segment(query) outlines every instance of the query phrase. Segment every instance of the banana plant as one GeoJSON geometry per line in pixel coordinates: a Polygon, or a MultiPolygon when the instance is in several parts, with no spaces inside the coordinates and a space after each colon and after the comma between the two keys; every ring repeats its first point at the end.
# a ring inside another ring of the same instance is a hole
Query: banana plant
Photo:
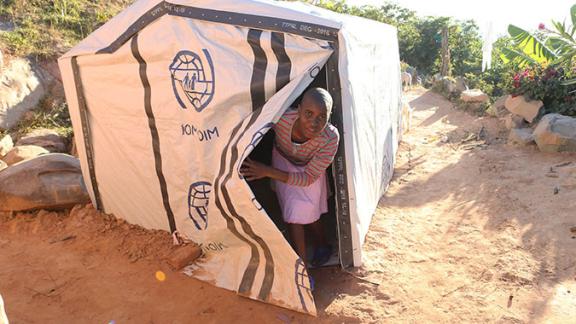
{"type": "Polygon", "coordinates": [[[512,38],[515,45],[515,48],[505,48],[502,52],[502,58],[505,62],[512,61],[522,66],[535,64],[560,65],[567,67],[571,67],[576,51],[576,41],[574,37],[576,30],[576,4],[570,9],[572,25],[568,27],[565,22],[561,22],[552,21],[555,30],[548,30],[542,24],[540,33],[536,34],[531,33],[515,25],[509,25],[508,32],[512,38]]]}

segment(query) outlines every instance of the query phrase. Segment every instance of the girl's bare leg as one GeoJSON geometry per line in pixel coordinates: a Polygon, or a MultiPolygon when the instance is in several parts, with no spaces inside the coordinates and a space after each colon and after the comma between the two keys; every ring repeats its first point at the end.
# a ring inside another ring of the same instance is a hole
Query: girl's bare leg
{"type": "Polygon", "coordinates": [[[306,266],[308,265],[306,254],[306,249],[305,234],[304,225],[298,224],[287,224],[288,226],[290,237],[293,244],[295,248],[296,252],[300,257],[306,266]]]}
{"type": "Polygon", "coordinates": [[[320,247],[324,247],[328,245],[328,242],[325,235],[324,228],[321,222],[321,218],[315,222],[308,225],[308,226],[312,231],[315,242],[314,241],[315,245],[316,248],[320,247]]]}

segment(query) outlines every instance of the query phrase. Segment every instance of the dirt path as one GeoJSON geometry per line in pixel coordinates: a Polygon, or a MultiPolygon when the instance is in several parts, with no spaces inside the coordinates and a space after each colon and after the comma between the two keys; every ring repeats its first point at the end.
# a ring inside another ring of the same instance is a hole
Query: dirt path
{"type": "Polygon", "coordinates": [[[319,288],[314,292],[320,314],[316,319],[277,307],[249,300],[167,269],[160,260],[171,242],[167,233],[146,231],[112,219],[104,219],[89,208],[77,208],[70,213],[39,213],[32,215],[0,215],[0,288],[11,323],[155,323],[244,323],[425,322],[566,323],[574,320],[576,313],[576,237],[569,230],[576,225],[576,188],[561,185],[565,170],[576,167],[576,154],[542,154],[533,147],[517,148],[504,144],[505,134],[494,118],[479,118],[453,109],[449,103],[437,95],[423,90],[414,90],[408,94],[415,109],[412,131],[405,136],[400,151],[394,179],[373,220],[364,248],[366,259],[363,267],[349,274],[334,268],[313,271],[319,288]],[[159,269],[167,273],[166,281],[158,281],[154,275],[159,269]]]}

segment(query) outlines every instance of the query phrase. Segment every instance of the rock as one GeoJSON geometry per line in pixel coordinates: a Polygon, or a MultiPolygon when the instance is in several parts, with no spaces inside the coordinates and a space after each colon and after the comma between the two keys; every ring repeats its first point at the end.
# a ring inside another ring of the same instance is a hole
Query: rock
{"type": "Polygon", "coordinates": [[[535,140],[540,150],[544,152],[561,152],[565,151],[572,152],[576,152],[576,118],[574,118],[553,113],[545,115],[541,120],[535,130],[534,133],[535,140]]]}
{"type": "Polygon", "coordinates": [[[521,116],[530,123],[532,123],[539,113],[543,105],[542,101],[538,100],[528,101],[527,102],[525,96],[518,96],[514,97],[510,96],[505,100],[505,108],[509,111],[517,115],[521,116]]]}
{"type": "Polygon", "coordinates": [[[528,123],[525,121],[523,117],[513,114],[509,114],[503,118],[505,125],[506,129],[523,128],[528,127],[528,123]]]}
{"type": "Polygon", "coordinates": [[[13,146],[13,141],[10,135],[5,135],[0,141],[0,158],[4,157],[9,151],[13,149],[14,145],[13,146]]]}
{"type": "Polygon", "coordinates": [[[12,165],[21,161],[31,159],[44,154],[50,153],[49,151],[41,147],[33,145],[25,145],[23,146],[18,146],[14,147],[11,151],[9,151],[3,159],[8,165],[12,165]]]}
{"type": "Polygon", "coordinates": [[[78,204],[84,204],[90,201],[83,180],[79,160],[69,155],[57,153],[51,153],[31,159],[10,167],[0,173],[0,211],[20,211],[36,209],[51,209],[66,208],[78,204]]]}
{"type": "Polygon", "coordinates": [[[465,102],[476,102],[485,103],[489,101],[489,96],[482,92],[481,90],[477,89],[473,89],[469,90],[466,90],[461,93],[460,99],[465,102]]]}
{"type": "Polygon", "coordinates": [[[4,67],[0,79],[0,129],[9,129],[17,123],[25,112],[35,107],[39,102],[41,98],[45,95],[45,91],[44,87],[41,83],[41,77],[33,70],[29,61],[24,59],[13,59],[8,66],[4,67]]]}
{"type": "Polygon", "coordinates": [[[456,81],[453,79],[449,77],[443,77],[442,79],[442,83],[443,89],[444,89],[449,93],[453,93],[457,91],[456,88],[456,81]]]}
{"type": "Polygon", "coordinates": [[[62,153],[66,152],[66,139],[55,131],[50,129],[37,129],[27,134],[18,141],[16,145],[18,146],[25,145],[34,145],[42,147],[52,153],[62,153]]]}
{"type": "Polygon", "coordinates": [[[170,254],[166,261],[172,269],[176,271],[181,269],[185,267],[194,261],[202,255],[202,249],[197,245],[193,244],[190,244],[179,247],[170,254]]]}
{"type": "Polygon", "coordinates": [[[8,167],[7,163],[2,160],[0,160],[0,171],[2,171],[2,170],[7,168],[8,167]]]}
{"type": "Polygon", "coordinates": [[[509,144],[525,146],[530,144],[534,142],[534,137],[532,131],[532,129],[528,128],[512,128],[509,135],[508,142],[509,144]]]}
{"type": "Polygon", "coordinates": [[[508,97],[508,95],[504,95],[499,98],[491,105],[487,111],[489,115],[499,118],[505,117],[509,112],[505,107],[505,102],[508,97]]]}
{"type": "Polygon", "coordinates": [[[468,90],[468,87],[464,78],[462,77],[457,77],[455,80],[455,90],[461,93],[462,92],[468,90]]]}

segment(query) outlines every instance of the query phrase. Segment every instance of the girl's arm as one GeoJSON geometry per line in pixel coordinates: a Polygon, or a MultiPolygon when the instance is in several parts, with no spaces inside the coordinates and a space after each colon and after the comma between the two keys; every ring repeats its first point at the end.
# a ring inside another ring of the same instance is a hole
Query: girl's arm
{"type": "Polygon", "coordinates": [[[242,165],[241,172],[246,179],[246,180],[250,181],[268,177],[272,179],[287,183],[289,178],[289,173],[261,163],[250,159],[246,159],[242,165]]]}

